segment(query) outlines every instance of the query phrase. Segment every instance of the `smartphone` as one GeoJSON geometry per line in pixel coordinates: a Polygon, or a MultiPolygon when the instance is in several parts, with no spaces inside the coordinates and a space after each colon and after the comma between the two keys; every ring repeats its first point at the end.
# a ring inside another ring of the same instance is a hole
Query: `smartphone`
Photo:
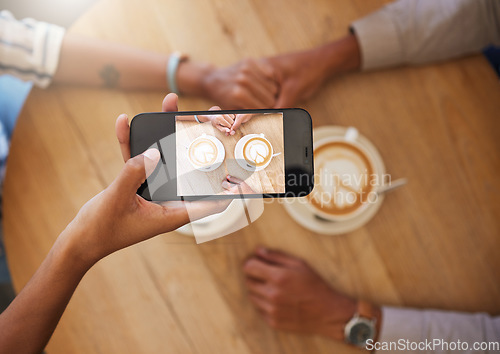
{"type": "Polygon", "coordinates": [[[138,194],[147,200],[156,201],[251,198],[281,198],[306,196],[312,191],[314,182],[312,123],[309,113],[303,109],[292,108],[286,109],[201,111],[142,113],[135,116],[131,122],[130,131],[130,147],[132,157],[140,154],[150,148],[156,148],[160,151],[161,159],[156,168],[138,190],[138,194]]]}

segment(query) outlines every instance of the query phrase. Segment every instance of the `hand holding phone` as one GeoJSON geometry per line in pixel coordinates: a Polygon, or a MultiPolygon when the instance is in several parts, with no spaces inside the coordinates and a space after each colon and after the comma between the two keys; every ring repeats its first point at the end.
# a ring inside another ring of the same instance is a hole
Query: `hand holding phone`
{"type": "Polygon", "coordinates": [[[298,197],[307,195],[313,188],[312,123],[309,114],[301,109],[273,109],[269,110],[246,110],[145,113],[137,115],[132,121],[130,135],[130,150],[133,156],[141,153],[149,148],[154,147],[161,152],[162,162],[144,184],[139,188],[138,193],[146,199],[157,201],[240,198],[298,197]],[[229,124],[234,130],[227,131],[229,124]],[[221,119],[225,120],[216,124],[221,119]]]}

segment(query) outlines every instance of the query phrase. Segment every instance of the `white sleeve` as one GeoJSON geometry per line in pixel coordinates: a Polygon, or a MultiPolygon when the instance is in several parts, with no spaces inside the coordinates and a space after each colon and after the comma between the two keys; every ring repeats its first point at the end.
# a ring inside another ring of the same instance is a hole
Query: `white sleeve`
{"type": "Polygon", "coordinates": [[[353,22],[351,26],[360,44],[363,69],[371,69],[406,64],[418,64],[448,59],[478,52],[485,47],[491,44],[500,44],[500,1],[496,0],[398,0],[363,18],[353,22]]]}
{"type": "Polygon", "coordinates": [[[16,20],[9,11],[0,11],[0,74],[10,74],[20,78],[26,81],[33,81],[37,86],[46,87],[50,84],[52,78],[57,68],[60,50],[65,32],[63,28],[55,25],[29,19],[25,19],[21,21],[16,20]]]}
{"type": "Polygon", "coordinates": [[[450,350],[453,344],[448,347],[433,341],[438,340],[449,343],[463,342],[463,348],[469,348],[460,353],[497,353],[500,349],[500,317],[493,317],[483,313],[464,313],[447,311],[406,309],[390,307],[382,307],[382,322],[380,334],[378,341],[381,350],[385,342],[388,349],[390,343],[395,343],[392,350],[376,351],[382,353],[399,353],[402,348],[396,345],[403,345],[407,341],[417,343],[435,343],[433,347],[429,345],[426,347],[422,344],[422,353],[452,353],[458,351],[450,350]],[[489,344],[489,349],[474,348],[478,343],[489,344]]]}

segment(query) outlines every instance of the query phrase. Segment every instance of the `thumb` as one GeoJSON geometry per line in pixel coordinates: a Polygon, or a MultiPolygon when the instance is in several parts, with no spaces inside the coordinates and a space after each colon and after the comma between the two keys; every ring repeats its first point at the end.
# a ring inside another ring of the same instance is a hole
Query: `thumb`
{"type": "Polygon", "coordinates": [[[135,194],[137,190],[146,179],[155,169],[160,159],[160,152],[155,148],[150,148],[142,154],[129,159],[113,183],[120,192],[126,194],[131,193],[135,194]]]}
{"type": "Polygon", "coordinates": [[[238,114],[235,119],[233,124],[231,128],[232,131],[235,131],[241,126],[244,115],[240,114],[238,114]]]}
{"type": "Polygon", "coordinates": [[[288,82],[285,82],[281,87],[281,89],[279,93],[278,98],[274,107],[275,108],[288,108],[293,105],[293,104],[295,100],[293,92],[292,87],[288,82]]]}

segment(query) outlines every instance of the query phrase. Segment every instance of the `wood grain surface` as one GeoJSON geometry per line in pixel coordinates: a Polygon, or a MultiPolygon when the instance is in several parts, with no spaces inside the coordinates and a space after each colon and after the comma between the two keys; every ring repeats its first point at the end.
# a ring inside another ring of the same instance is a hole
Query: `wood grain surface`
{"type": "Polygon", "coordinates": [[[212,126],[210,122],[200,124],[195,121],[176,121],[177,177],[178,194],[183,196],[194,195],[209,195],[221,193],[224,189],[221,184],[228,174],[244,180],[252,189],[256,193],[285,193],[283,121],[282,114],[256,114],[249,121],[245,123],[231,136],[227,136],[212,126]],[[264,170],[256,171],[247,171],[238,164],[234,155],[237,142],[247,134],[262,134],[263,132],[271,144],[275,154],[281,154],[274,157],[264,170]],[[203,134],[215,136],[223,144],[225,151],[225,158],[221,166],[212,171],[206,172],[196,170],[188,160],[188,148],[192,141],[203,134]]]}
{"type": "MultiPolygon", "coordinates": [[[[266,205],[263,215],[254,224],[223,238],[196,246],[194,239],[171,232],[108,256],[91,269],[77,289],[47,347],[47,353],[349,353],[357,351],[327,339],[277,331],[268,327],[248,301],[241,266],[258,243],[283,250],[306,259],[331,285],[348,294],[381,304],[468,311],[500,312],[500,190],[499,184],[500,164],[500,89],[497,77],[485,59],[479,55],[440,64],[352,74],[332,79],[313,98],[299,105],[310,112],[315,127],[326,125],[355,126],[378,147],[393,178],[408,177],[408,185],[388,195],[376,217],[366,225],[350,234],[332,237],[315,234],[293,222],[278,200],[266,205]]],[[[56,238],[86,201],[110,184],[124,164],[114,134],[114,121],[120,113],[134,114],[159,110],[165,92],[127,92],[54,86],[46,90],[34,89],[27,101],[14,132],[4,188],[4,227],[7,256],[16,289],[20,290],[36,270],[56,238]]],[[[386,1],[346,0],[274,0],[184,0],[102,0],[89,10],[73,27],[70,32],[111,40],[165,53],[177,50],[191,54],[191,58],[226,66],[247,56],[259,57],[312,47],[344,35],[350,22],[380,7],[386,1]]],[[[181,97],[180,110],[201,110],[209,108],[213,102],[181,97]]]]}

